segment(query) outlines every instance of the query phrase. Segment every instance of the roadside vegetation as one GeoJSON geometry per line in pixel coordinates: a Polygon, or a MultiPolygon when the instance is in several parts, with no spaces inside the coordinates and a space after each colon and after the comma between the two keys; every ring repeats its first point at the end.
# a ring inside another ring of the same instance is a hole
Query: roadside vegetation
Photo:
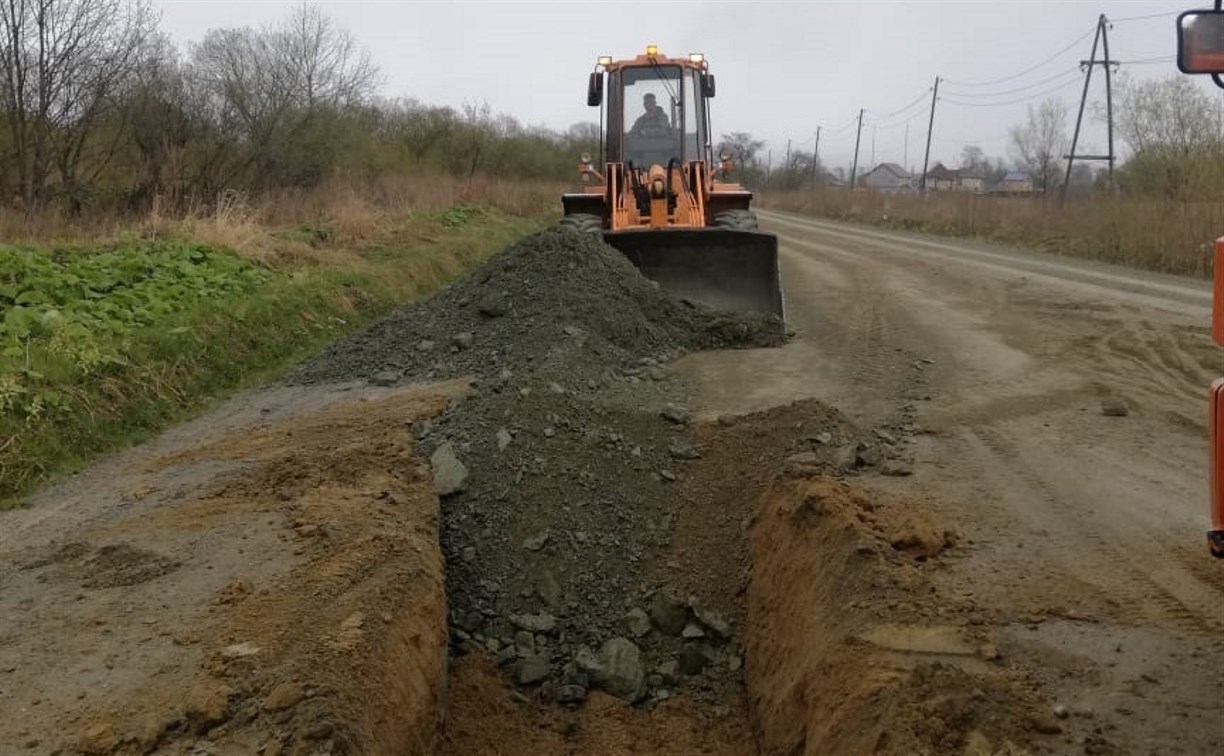
{"type": "Polygon", "coordinates": [[[767,192],[762,205],[775,209],[890,228],[978,239],[1113,263],[1154,271],[1205,277],[1212,272],[1210,241],[1224,234],[1224,201],[1183,201],[1098,194],[1070,199],[1062,210],[1056,202],[1039,198],[976,196],[970,193],[890,194],[826,189],[767,192]]]}
{"type": "MultiPolygon", "coordinates": [[[[553,186],[516,186],[512,201],[498,208],[498,185],[486,183],[481,200],[444,205],[464,192],[448,192],[443,181],[437,202],[422,202],[410,213],[393,212],[333,193],[327,202],[339,212],[291,223],[269,224],[269,219],[289,215],[291,203],[273,201],[260,208],[229,207],[224,213],[133,227],[107,241],[0,245],[0,508],[17,504],[24,492],[57,474],[74,470],[98,454],[132,443],[205,407],[233,390],[265,381],[335,338],[448,281],[487,255],[540,226],[545,220],[543,197],[553,186]]],[[[326,199],[311,195],[295,203],[299,211],[326,199]]]]}

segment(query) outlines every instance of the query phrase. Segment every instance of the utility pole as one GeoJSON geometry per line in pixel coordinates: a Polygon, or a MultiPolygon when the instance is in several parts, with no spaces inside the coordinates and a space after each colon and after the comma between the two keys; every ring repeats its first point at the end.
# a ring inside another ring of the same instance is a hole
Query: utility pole
{"type": "Polygon", "coordinates": [[[857,178],[857,168],[862,126],[862,121],[864,109],[860,109],[858,120],[858,127],[856,135],[856,142],[851,177],[851,190],[855,189],[857,178]]]}
{"type": "Polygon", "coordinates": [[[789,137],[788,139],[786,155],[785,169],[787,173],[787,180],[789,183],[789,174],[792,167],[791,158],[791,151],[792,141],[789,137]]]}
{"type": "Polygon", "coordinates": [[[908,171],[912,169],[908,163],[908,146],[909,124],[908,120],[905,125],[905,138],[903,154],[903,167],[908,171]]]}
{"type": "Polygon", "coordinates": [[[920,180],[920,191],[925,191],[929,159],[930,148],[932,137],[934,117],[940,79],[937,75],[935,78],[928,125],[928,129],[922,174],[920,180]]]}
{"type": "Polygon", "coordinates": [[[1103,160],[1108,162],[1110,186],[1113,187],[1113,171],[1115,159],[1113,132],[1112,101],[1110,66],[1117,62],[1109,59],[1107,34],[1108,22],[1105,14],[1100,14],[1089,60],[1081,60],[1081,66],[1086,72],[1070,153],[1064,156],[1067,160],[1067,166],[1059,202],[1060,209],[1065,206],[1074,161],[1078,159],[1083,160],[1103,160]],[[1103,66],[1105,71],[1107,109],[1108,155],[1076,155],[1077,148],[1088,91],[1093,71],[1096,66],[1103,66]],[[1096,57],[1099,42],[1103,47],[1104,59],[1098,61],[1096,57]]]}
{"type": "Polygon", "coordinates": [[[872,135],[871,150],[871,160],[870,162],[873,167],[876,165],[876,144],[877,126],[873,125],[872,135]]]}
{"type": "Polygon", "coordinates": [[[822,126],[818,126],[816,133],[812,165],[812,187],[816,188],[818,181],[818,175],[817,171],[820,135],[822,126]]]}

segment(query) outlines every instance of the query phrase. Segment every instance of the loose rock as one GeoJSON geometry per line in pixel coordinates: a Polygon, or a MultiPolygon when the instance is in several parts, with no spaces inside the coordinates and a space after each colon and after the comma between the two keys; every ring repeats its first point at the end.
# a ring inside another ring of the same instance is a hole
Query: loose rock
{"type": "Polygon", "coordinates": [[[686,407],[682,405],[674,403],[668,403],[660,412],[661,416],[670,422],[677,424],[686,424],[690,422],[691,418],[691,411],[686,407]]]}
{"type": "Polygon", "coordinates": [[[556,621],[553,616],[544,612],[535,615],[517,614],[509,616],[509,621],[514,627],[534,633],[548,634],[554,631],[556,627],[556,621]]]}
{"type": "Polygon", "coordinates": [[[456,455],[452,443],[446,442],[437,448],[431,457],[431,465],[433,472],[435,488],[439,496],[448,496],[463,491],[468,474],[466,467],[462,464],[456,455]]]}
{"type": "Polygon", "coordinates": [[[641,653],[637,646],[626,638],[612,638],[604,643],[600,650],[599,658],[604,671],[593,679],[598,686],[611,694],[632,702],[638,700],[645,692],[645,674],[641,661],[641,653]]]}

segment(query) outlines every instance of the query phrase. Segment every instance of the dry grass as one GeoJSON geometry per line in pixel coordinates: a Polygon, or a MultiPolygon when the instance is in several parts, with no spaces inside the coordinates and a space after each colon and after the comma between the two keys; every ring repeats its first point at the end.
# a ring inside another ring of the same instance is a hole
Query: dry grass
{"type": "Polygon", "coordinates": [[[762,206],[830,218],[956,236],[974,237],[1038,248],[1047,252],[1095,259],[1149,270],[1205,277],[1211,273],[1209,243],[1224,233],[1224,203],[1167,201],[1155,199],[1097,196],[1070,199],[1062,210],[1051,200],[945,193],[921,195],[895,195],[837,190],[814,191],[775,192],[762,196],[762,206]]]}
{"type": "Polygon", "coordinates": [[[337,178],[312,189],[284,190],[256,198],[235,192],[172,209],[155,200],[150,211],[142,215],[124,215],[111,212],[88,213],[71,219],[53,211],[31,215],[0,207],[0,243],[37,245],[58,244],[92,244],[130,234],[185,237],[234,249],[251,258],[265,260],[289,258],[307,261],[320,254],[307,233],[298,238],[268,233],[270,229],[311,229],[327,242],[329,260],[338,248],[395,236],[398,228],[413,214],[437,212],[458,205],[480,205],[493,207],[518,217],[543,218],[559,213],[563,183],[515,181],[479,176],[468,179],[420,174],[381,177],[368,180],[337,178]]]}

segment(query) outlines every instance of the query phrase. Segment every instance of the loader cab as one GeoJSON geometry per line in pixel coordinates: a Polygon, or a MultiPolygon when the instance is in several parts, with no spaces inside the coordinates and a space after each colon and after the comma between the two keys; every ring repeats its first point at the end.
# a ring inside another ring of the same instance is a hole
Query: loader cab
{"type": "Polygon", "coordinates": [[[635,168],[646,169],[653,165],[668,166],[673,160],[681,164],[711,159],[707,98],[713,94],[713,78],[705,70],[703,57],[695,54],[688,59],[671,59],[649,52],[633,60],[605,66],[607,90],[606,104],[607,112],[605,141],[607,162],[632,164],[635,168]],[[653,100],[654,116],[648,114],[647,104],[653,100]]]}

